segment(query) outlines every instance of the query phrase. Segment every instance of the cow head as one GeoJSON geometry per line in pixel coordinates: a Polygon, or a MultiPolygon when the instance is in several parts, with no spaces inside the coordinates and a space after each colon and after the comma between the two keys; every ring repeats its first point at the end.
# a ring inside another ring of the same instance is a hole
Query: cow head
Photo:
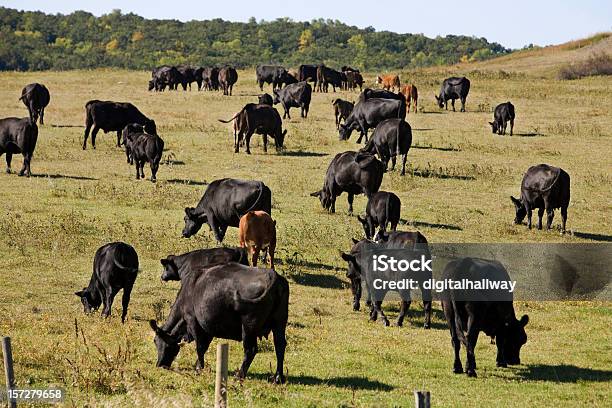
{"type": "Polygon", "coordinates": [[[144,131],[149,134],[152,135],[157,135],[156,126],[154,120],[146,120],[144,124],[144,131]]]}
{"type": "Polygon", "coordinates": [[[148,84],[148,91],[152,91],[155,87],[155,82],[152,80],[150,80],[148,84]]]}
{"type": "Polygon", "coordinates": [[[260,104],[264,104],[272,106],[272,105],[274,102],[272,98],[269,94],[265,93],[266,94],[259,95],[258,98],[258,103],[260,104]]]}
{"type": "Polygon", "coordinates": [[[492,129],[492,133],[494,133],[494,134],[498,132],[498,127],[497,122],[489,122],[490,126],[491,124],[492,129]]]}
{"type": "Polygon", "coordinates": [[[81,300],[85,313],[88,314],[98,309],[102,302],[99,296],[97,296],[97,293],[91,291],[87,288],[83,288],[83,290],[75,292],[75,293],[81,300]]]}
{"type": "Polygon", "coordinates": [[[520,199],[517,199],[512,196],[510,197],[515,207],[515,218],[514,223],[517,224],[521,224],[526,216],[527,214],[526,208],[520,199]]]}
{"type": "Polygon", "coordinates": [[[200,214],[196,213],[195,208],[191,207],[187,207],[185,210],[185,218],[184,216],[185,225],[181,235],[185,238],[188,238],[196,234],[207,220],[207,215],[204,213],[200,214]]]}
{"type": "Polygon", "coordinates": [[[440,108],[444,108],[444,100],[442,96],[434,95],[436,99],[437,103],[439,107],[440,108]]]}
{"type": "Polygon", "coordinates": [[[164,271],[162,272],[161,279],[163,281],[175,280],[180,280],[180,277],[178,273],[178,268],[174,261],[174,255],[170,255],[166,258],[160,260],[161,265],[164,267],[164,271]]]}
{"type": "Polygon", "coordinates": [[[344,124],[340,124],[339,135],[339,139],[340,141],[344,141],[349,139],[353,130],[352,127],[350,127],[344,124]]]}
{"type": "Polygon", "coordinates": [[[277,104],[280,103],[280,99],[279,97],[278,90],[274,89],[276,90],[273,90],[273,96],[274,94],[273,100],[273,104],[277,104]]]}
{"type": "Polygon", "coordinates": [[[169,368],[180,350],[180,337],[176,338],[168,333],[158,326],[155,320],[150,320],[149,323],[156,335],[154,340],[157,350],[158,356],[156,367],[169,368]]]}
{"type": "Polygon", "coordinates": [[[324,209],[329,210],[331,207],[332,202],[331,197],[331,195],[327,190],[323,189],[316,192],[311,193],[310,196],[317,197],[319,197],[320,201],[321,204],[324,209]]]}
{"type": "Polygon", "coordinates": [[[341,252],[341,256],[348,264],[347,276],[351,282],[351,289],[353,296],[353,311],[359,311],[360,307],[361,290],[362,286],[362,280],[361,269],[358,263],[355,255],[351,253],[349,254],[341,252]]]}
{"type": "Polygon", "coordinates": [[[511,321],[505,323],[506,329],[503,351],[506,363],[510,365],[516,365],[520,364],[520,349],[527,341],[527,335],[525,330],[525,326],[529,321],[528,315],[523,315],[519,321],[514,317],[512,317],[511,321]]]}
{"type": "Polygon", "coordinates": [[[357,218],[361,223],[364,229],[364,232],[367,239],[371,239],[374,236],[375,228],[373,224],[372,219],[371,217],[367,216],[365,218],[361,218],[358,214],[357,218]]]}

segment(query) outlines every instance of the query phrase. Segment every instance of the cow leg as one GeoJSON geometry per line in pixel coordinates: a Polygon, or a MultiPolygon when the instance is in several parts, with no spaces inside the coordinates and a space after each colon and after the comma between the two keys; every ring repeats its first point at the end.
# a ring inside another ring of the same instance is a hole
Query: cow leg
{"type": "Polygon", "coordinates": [[[11,169],[12,153],[10,152],[6,152],[6,161],[7,165],[6,169],[6,173],[9,174],[11,173],[11,169]]]}
{"type": "Polygon", "coordinates": [[[464,97],[462,98],[461,99],[461,103],[462,107],[461,108],[461,112],[465,112],[466,110],[465,111],[465,106],[466,98],[464,97]]]}
{"type": "Polygon", "coordinates": [[[567,207],[563,206],[562,208],[561,206],[562,227],[562,232],[565,233],[566,231],[567,212],[567,207]]]}
{"type": "Polygon", "coordinates": [[[527,213],[528,223],[528,228],[531,229],[532,225],[532,209],[529,204],[530,203],[525,203],[524,205],[527,213]]]}
{"type": "Polygon", "coordinates": [[[546,208],[547,216],[547,229],[549,230],[552,228],[552,224],[554,216],[554,209],[552,208],[546,208]]]}
{"type": "Polygon", "coordinates": [[[263,137],[263,149],[266,154],[267,152],[268,138],[267,134],[264,134],[263,137]]]}
{"type": "Polygon", "coordinates": [[[256,267],[257,265],[260,252],[260,247],[256,245],[255,244],[252,248],[252,250],[251,263],[253,267],[256,267]]]}
{"type": "Polygon", "coordinates": [[[91,141],[93,149],[95,149],[95,142],[97,134],[100,128],[94,125],[93,132],[92,130],[91,137],[91,141]]]}
{"type": "Polygon", "coordinates": [[[92,125],[93,124],[88,121],[87,120],[84,135],[84,139],[82,149],[85,150],[86,148],[86,142],[88,138],[89,134],[92,125]]]}
{"type": "Polygon", "coordinates": [[[377,313],[380,314],[382,321],[383,325],[385,326],[389,326],[390,324],[388,319],[384,313],[381,306],[382,305],[382,301],[375,301],[374,303],[374,307],[377,313]]]}
{"type": "Polygon", "coordinates": [[[275,254],[275,247],[276,243],[273,241],[269,244],[268,249],[268,253],[270,257],[270,265],[269,263],[270,269],[275,270],[274,260],[275,254]]]}
{"type": "Polygon", "coordinates": [[[454,357],[453,372],[456,374],[463,374],[463,367],[460,359],[460,355],[461,343],[456,333],[455,327],[451,325],[450,331],[451,333],[451,341],[454,351],[454,357]]]}
{"type": "Polygon", "coordinates": [[[537,225],[538,230],[541,230],[542,228],[542,220],[545,209],[542,207],[543,208],[538,208],[538,227],[537,225]]]}
{"type": "Polygon", "coordinates": [[[285,383],[286,379],[283,373],[285,351],[287,342],[285,336],[286,326],[287,325],[283,324],[272,329],[273,334],[273,338],[275,351],[277,362],[276,372],[273,378],[271,379],[273,383],[277,384],[281,384],[285,383]]]}
{"type": "Polygon", "coordinates": [[[115,146],[120,147],[121,145],[121,131],[117,131],[117,145],[115,146]]]}
{"type": "MultiPolygon", "coordinates": [[[[399,327],[403,326],[403,321],[408,310],[409,310],[410,304],[412,302],[403,300],[401,302],[399,315],[396,324],[399,327]]],[[[406,298],[406,294],[402,294],[402,299],[406,298]]],[[[409,297],[409,293],[408,291],[408,295],[409,297]]]]}
{"type": "MultiPolygon", "coordinates": [[[[431,327],[432,302],[431,300],[423,300],[423,306],[425,314],[424,329],[430,329],[431,327]]],[[[429,293],[429,299],[431,299],[431,293],[429,293]]],[[[425,297],[425,293],[423,296],[425,297]]]]}
{"type": "Polygon", "coordinates": [[[352,193],[348,193],[347,198],[349,206],[349,214],[352,214],[353,212],[353,208],[354,194],[352,193]]]}
{"type": "Polygon", "coordinates": [[[394,156],[391,156],[392,167],[391,170],[394,170],[396,165],[396,155],[392,155],[394,156]]]}
{"type": "Polygon", "coordinates": [[[151,180],[152,182],[156,182],[156,175],[159,167],[159,163],[156,163],[154,162],[150,164],[151,171],[152,173],[151,180]]]}
{"type": "Polygon", "coordinates": [[[407,158],[407,152],[403,155],[402,162],[402,169],[400,175],[403,176],[405,175],[405,171],[407,158]]]}
{"type": "Polygon", "coordinates": [[[44,108],[42,108],[40,112],[40,125],[44,125],[44,108]]]}
{"type": "Polygon", "coordinates": [[[258,350],[257,347],[257,336],[255,335],[245,333],[244,327],[243,330],[243,340],[244,358],[241,366],[238,373],[238,377],[241,379],[245,378],[249,368],[258,350]]]}
{"type": "Polygon", "coordinates": [[[19,173],[18,176],[23,176],[30,177],[31,173],[30,169],[30,165],[32,154],[33,153],[24,153],[23,156],[23,163],[22,168],[19,173]]]}
{"type": "Polygon", "coordinates": [[[309,108],[306,104],[302,104],[302,111],[301,113],[303,118],[307,118],[308,113],[309,109],[309,108]]]}
{"type": "Polygon", "coordinates": [[[501,335],[497,334],[495,339],[496,339],[497,352],[496,361],[496,366],[505,368],[507,365],[504,354],[505,335],[501,335]]]}
{"type": "Polygon", "coordinates": [[[454,97],[451,101],[453,112],[456,112],[455,107],[455,101],[454,97]]]}
{"type": "Polygon", "coordinates": [[[136,175],[136,179],[138,180],[140,179],[139,162],[137,159],[135,162],[136,175]]]}
{"type": "Polygon", "coordinates": [[[130,298],[133,285],[130,285],[123,288],[122,301],[122,315],[121,319],[122,323],[125,323],[125,321],[127,314],[130,298]]]}
{"type": "Polygon", "coordinates": [[[196,371],[201,371],[204,367],[204,358],[205,354],[209,347],[209,346],[213,339],[213,336],[211,336],[205,332],[194,317],[186,320],[187,325],[189,333],[193,335],[196,345],[196,349],[197,359],[195,367],[196,371]]]}
{"type": "Polygon", "coordinates": [[[103,306],[102,317],[106,318],[110,316],[111,314],[111,309],[114,298],[118,292],[117,288],[111,287],[110,290],[106,289],[103,299],[103,306]]]}
{"type": "Polygon", "coordinates": [[[475,348],[477,343],[479,332],[475,326],[474,317],[470,316],[468,319],[467,342],[467,367],[466,372],[469,377],[477,377],[476,373],[475,348]]]}
{"type": "Polygon", "coordinates": [[[246,152],[247,154],[251,154],[250,149],[250,139],[253,133],[253,131],[251,130],[249,130],[245,137],[246,139],[246,152]]]}
{"type": "Polygon", "coordinates": [[[515,119],[511,119],[510,122],[510,136],[514,135],[513,134],[514,120],[515,119]]]}

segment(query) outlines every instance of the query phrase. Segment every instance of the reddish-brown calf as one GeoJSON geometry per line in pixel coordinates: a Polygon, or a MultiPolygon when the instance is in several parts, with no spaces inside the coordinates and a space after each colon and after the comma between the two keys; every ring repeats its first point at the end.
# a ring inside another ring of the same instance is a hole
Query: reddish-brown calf
{"type": "Polygon", "coordinates": [[[261,250],[267,250],[270,257],[270,268],[274,270],[274,255],[276,244],[276,223],[266,211],[250,211],[241,217],[239,225],[239,233],[240,247],[247,248],[251,258],[252,266],[257,266],[258,257],[261,250]]]}

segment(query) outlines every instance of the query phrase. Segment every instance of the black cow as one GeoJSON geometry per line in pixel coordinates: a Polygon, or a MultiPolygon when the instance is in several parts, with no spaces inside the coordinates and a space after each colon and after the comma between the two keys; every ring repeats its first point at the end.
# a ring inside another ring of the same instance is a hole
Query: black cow
{"type": "Polygon", "coordinates": [[[256,68],[256,80],[259,86],[261,91],[263,91],[263,83],[272,84],[272,89],[273,91],[278,88],[282,88],[282,85],[285,84],[295,83],[296,81],[288,72],[285,68],[281,66],[265,65],[258,65],[256,68]]]}
{"type": "Polygon", "coordinates": [[[542,229],[542,219],[545,209],[547,214],[547,229],[551,229],[555,208],[561,208],[562,226],[562,232],[566,231],[567,211],[570,200],[570,176],[563,169],[545,164],[539,164],[528,169],[523,178],[521,185],[521,194],[520,199],[510,197],[516,208],[515,224],[521,224],[526,215],[528,219],[528,226],[531,230],[532,222],[532,209],[538,208],[538,229],[542,229]]]}
{"type": "Polygon", "coordinates": [[[303,82],[303,81],[314,82],[314,90],[318,89],[317,88],[317,65],[300,65],[298,69],[298,81],[303,82]]]}
{"type": "Polygon", "coordinates": [[[336,155],[328,167],[322,189],[309,195],[319,197],[322,207],[332,213],[335,213],[335,202],[337,197],[343,192],[347,192],[348,196],[349,209],[349,213],[353,213],[353,203],[354,195],[364,194],[369,198],[378,190],[382,182],[384,172],[384,168],[381,162],[374,156],[368,153],[348,151],[336,155]]]}
{"type": "Polygon", "coordinates": [[[155,182],[157,173],[161,159],[164,146],[164,141],[158,135],[139,132],[134,132],[129,130],[138,128],[138,124],[132,124],[123,129],[123,143],[125,144],[126,152],[130,164],[135,163],[136,171],[136,179],[145,178],[144,173],[144,165],[147,161],[150,165],[151,171],[151,181],[155,182]]]}
{"type": "Polygon", "coordinates": [[[233,67],[229,66],[225,66],[219,70],[218,76],[218,80],[219,84],[223,91],[223,94],[231,96],[232,95],[233,85],[237,82],[238,78],[238,73],[233,67]]]}
{"type": "Polygon", "coordinates": [[[489,123],[492,128],[492,133],[496,133],[499,135],[505,135],[507,126],[507,122],[510,122],[510,136],[513,136],[513,131],[515,115],[515,109],[513,103],[508,102],[497,105],[494,112],[494,121],[489,123]]]}
{"type": "Polygon", "coordinates": [[[268,135],[275,140],[275,145],[278,152],[283,146],[285,137],[287,130],[282,131],[282,120],[277,110],[271,106],[262,104],[255,104],[251,103],[246,105],[241,111],[228,120],[219,119],[220,122],[225,123],[236,121],[234,125],[235,136],[234,145],[234,152],[238,153],[243,140],[246,140],[246,153],[250,155],[250,138],[254,133],[263,134],[263,144],[264,152],[267,152],[268,135]]]}
{"type": "Polygon", "coordinates": [[[348,140],[353,130],[360,130],[360,136],[356,143],[360,143],[364,136],[367,143],[367,133],[370,128],[374,128],[385,119],[394,118],[406,119],[406,103],[404,97],[398,100],[377,98],[364,98],[360,99],[343,125],[340,125],[339,135],[340,140],[348,140]]]}
{"type": "Polygon", "coordinates": [[[18,176],[31,176],[30,164],[36,144],[38,135],[38,128],[35,122],[30,118],[17,118],[12,117],[8,118],[0,119],[0,156],[6,153],[6,161],[7,165],[6,172],[11,173],[11,163],[13,154],[20,153],[23,155],[23,164],[18,176]]]}
{"type": "Polygon", "coordinates": [[[208,224],[218,242],[222,241],[229,226],[238,228],[240,219],[245,214],[250,211],[261,210],[271,214],[271,191],[263,182],[225,178],[211,182],[196,208],[191,207],[185,208],[185,226],[182,233],[183,237],[187,238],[196,234],[204,223],[208,224]]]}
{"type": "Polygon", "coordinates": [[[358,100],[363,101],[367,99],[376,98],[384,99],[401,100],[405,100],[404,94],[400,93],[396,93],[383,89],[375,89],[365,88],[359,96],[358,100]]]}
{"type": "Polygon", "coordinates": [[[149,85],[151,91],[151,85],[153,85],[153,89],[157,91],[163,91],[167,85],[170,90],[176,90],[178,86],[182,80],[182,76],[178,69],[175,67],[165,65],[152,69],[152,79],[153,83],[149,85]]]}
{"type": "Polygon", "coordinates": [[[342,72],[354,72],[359,73],[360,71],[349,66],[342,66],[341,69],[342,72]]]}
{"type": "Polygon", "coordinates": [[[35,83],[26,85],[23,89],[20,99],[28,109],[30,117],[35,124],[39,117],[40,119],[40,124],[44,126],[44,110],[50,101],[50,95],[48,90],[43,84],[35,83]]]}
{"type": "Polygon", "coordinates": [[[197,355],[196,371],[204,368],[204,355],[214,337],[243,342],[244,358],[238,374],[239,378],[245,378],[250,365],[256,355],[258,338],[266,337],[272,332],[277,362],[276,372],[270,380],[275,383],[284,383],[286,379],[283,372],[283,367],[286,344],[286,328],[288,317],[289,295],[289,286],[287,280],[270,269],[250,267],[234,263],[228,263],[194,271],[185,277],[166,321],[160,328],[153,319],[149,322],[156,334],[155,341],[158,353],[157,366],[169,368],[180,349],[179,343],[185,338],[195,340],[197,355]]]}
{"type": "Polygon", "coordinates": [[[219,247],[221,248],[200,249],[185,253],[181,255],[169,255],[165,258],[160,260],[164,270],[161,276],[161,281],[168,281],[173,280],[175,281],[182,280],[193,271],[219,264],[234,262],[249,266],[248,254],[246,248],[241,248],[219,247]]]}
{"type": "Polygon", "coordinates": [[[405,175],[405,171],[407,155],[412,143],[412,133],[410,125],[403,119],[392,118],[394,119],[387,119],[379,123],[370,139],[362,150],[378,155],[383,164],[386,172],[390,158],[392,162],[392,171],[395,168],[397,155],[403,154],[401,176],[405,175]]]}
{"type": "Polygon", "coordinates": [[[83,147],[84,151],[86,148],[86,142],[91,128],[93,125],[93,130],[91,134],[91,144],[95,150],[95,140],[99,129],[101,129],[106,133],[113,131],[117,132],[117,146],[119,147],[121,143],[121,132],[128,124],[135,123],[143,125],[146,132],[153,135],[156,134],[156,126],[154,121],[148,118],[138,110],[135,106],[130,103],[107,101],[91,100],[85,104],[86,114],[86,120],[83,147]]]}
{"type": "Polygon", "coordinates": [[[354,109],[354,103],[337,98],[332,101],[332,105],[334,108],[335,121],[338,131],[340,127],[340,123],[343,119],[346,124],[346,120],[354,109]]]}
{"type": "Polygon", "coordinates": [[[193,71],[194,79],[197,85],[197,90],[202,90],[203,85],[204,81],[203,72],[204,74],[205,67],[197,67],[193,69],[193,71]]]}
{"type": "Polygon", "coordinates": [[[390,223],[390,230],[395,232],[400,219],[401,202],[398,196],[393,193],[384,191],[378,191],[369,198],[367,203],[365,217],[357,216],[358,220],[362,223],[366,238],[371,240],[375,235],[375,229],[379,226],[379,232],[377,235],[377,240],[386,231],[387,223],[390,223]]]}
{"type": "Polygon", "coordinates": [[[266,93],[263,94],[258,96],[258,103],[261,104],[272,106],[273,106],[273,100],[272,96],[266,93]]]}
{"type": "Polygon", "coordinates": [[[300,82],[288,85],[283,89],[277,89],[273,91],[274,97],[274,104],[282,103],[284,111],[283,119],[286,117],[290,119],[289,111],[291,107],[297,107],[301,108],[301,117],[306,118],[308,114],[310,102],[311,102],[312,88],[307,82],[300,82]]]}
{"type": "Polygon", "coordinates": [[[119,291],[123,288],[122,305],[122,323],[125,322],[132,289],[137,276],[139,266],[138,255],[133,247],[123,242],[113,242],[100,247],[95,254],[93,266],[93,273],[89,285],[82,290],[74,293],[81,298],[85,313],[90,313],[103,305],[102,316],[107,318],[111,313],[111,309],[114,298],[119,291]]]}
{"type": "Polygon", "coordinates": [[[132,123],[125,126],[122,132],[122,143],[124,146],[127,159],[127,163],[131,165],[134,163],[130,148],[125,142],[127,137],[130,133],[146,133],[142,125],[136,123],[132,123]]]}
{"type": "Polygon", "coordinates": [[[196,81],[195,71],[192,67],[184,65],[180,65],[176,67],[181,75],[180,82],[184,91],[186,91],[188,85],[191,91],[191,84],[196,81]]]}
{"type": "Polygon", "coordinates": [[[455,111],[455,100],[458,99],[461,101],[461,112],[465,112],[465,104],[470,88],[470,81],[465,77],[460,78],[456,77],[452,77],[444,80],[441,87],[440,94],[435,96],[439,107],[447,109],[447,101],[451,99],[453,111],[455,111]]]}
{"type": "Polygon", "coordinates": [[[336,87],[341,88],[342,86],[342,73],[327,67],[324,65],[319,65],[317,68],[317,78],[318,88],[319,92],[328,92],[328,88],[331,83],[334,92],[336,91],[336,87]]]}
{"type": "Polygon", "coordinates": [[[219,89],[219,67],[205,67],[202,72],[202,77],[203,85],[202,89],[208,90],[210,91],[215,90],[215,91],[219,89]]]}
{"type": "Polygon", "coordinates": [[[355,90],[358,85],[361,93],[362,89],[364,81],[362,76],[358,71],[356,72],[352,71],[348,71],[345,73],[347,80],[347,89],[354,90],[355,90]]]}
{"type": "MultiPolygon", "coordinates": [[[[370,306],[370,320],[376,321],[379,314],[384,325],[389,327],[389,321],[381,308],[382,300],[386,294],[387,289],[376,289],[370,286],[372,279],[367,276],[368,268],[362,253],[375,249],[407,249],[423,253],[426,257],[430,258],[427,240],[420,232],[393,232],[381,234],[381,239],[378,243],[366,239],[359,241],[354,239],[350,253],[341,253],[341,258],[348,263],[347,276],[350,280],[353,297],[353,310],[357,312],[360,308],[360,302],[362,291],[362,283],[364,279],[367,293],[366,304],[370,306]]],[[[422,296],[425,315],[424,328],[428,330],[431,326],[432,299],[431,290],[425,289],[423,284],[427,279],[431,279],[431,271],[418,274],[413,274],[409,276],[418,281],[422,296]]],[[[402,299],[399,313],[396,324],[401,327],[411,303],[410,290],[398,290],[402,299]]],[[[386,280],[400,281],[402,277],[401,272],[388,271],[385,276],[386,280]]]]}
{"type": "MultiPolygon", "coordinates": [[[[491,337],[496,339],[497,351],[497,367],[520,364],[520,349],[527,341],[525,326],[529,320],[528,315],[523,315],[521,319],[517,321],[512,300],[507,300],[508,294],[504,293],[499,296],[493,291],[475,291],[465,292],[450,290],[442,294],[442,305],[447,322],[449,326],[454,353],[454,373],[463,373],[463,369],[459,355],[461,343],[466,347],[467,353],[466,374],[471,377],[476,377],[475,348],[480,331],[491,337]]],[[[473,258],[464,258],[447,263],[443,273],[443,279],[451,279],[455,281],[466,279],[479,282],[484,279],[492,281],[510,281],[509,276],[503,265],[496,261],[473,258]]]]}

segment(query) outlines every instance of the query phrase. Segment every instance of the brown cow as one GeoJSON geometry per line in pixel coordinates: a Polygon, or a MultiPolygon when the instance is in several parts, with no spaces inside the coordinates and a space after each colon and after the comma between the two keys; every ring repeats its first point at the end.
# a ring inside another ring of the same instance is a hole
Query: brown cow
{"type": "Polygon", "coordinates": [[[354,106],[354,103],[337,98],[332,101],[332,103],[334,110],[336,125],[338,131],[340,127],[340,123],[343,119],[346,124],[346,120],[353,110],[354,106]]]}
{"type": "Polygon", "coordinates": [[[416,86],[412,84],[408,84],[401,87],[401,93],[405,96],[407,107],[407,113],[409,113],[411,105],[411,99],[414,103],[414,113],[417,114],[418,95],[418,91],[416,86]]]}
{"type": "Polygon", "coordinates": [[[377,84],[382,84],[382,88],[386,90],[391,90],[395,93],[395,88],[400,89],[400,80],[398,75],[391,75],[393,74],[389,75],[377,76],[377,84]]]}
{"type": "Polygon", "coordinates": [[[266,211],[250,211],[241,217],[239,225],[239,233],[240,247],[247,248],[251,257],[252,266],[256,267],[260,250],[266,250],[270,257],[270,268],[274,270],[274,255],[276,244],[276,223],[266,211]]]}

